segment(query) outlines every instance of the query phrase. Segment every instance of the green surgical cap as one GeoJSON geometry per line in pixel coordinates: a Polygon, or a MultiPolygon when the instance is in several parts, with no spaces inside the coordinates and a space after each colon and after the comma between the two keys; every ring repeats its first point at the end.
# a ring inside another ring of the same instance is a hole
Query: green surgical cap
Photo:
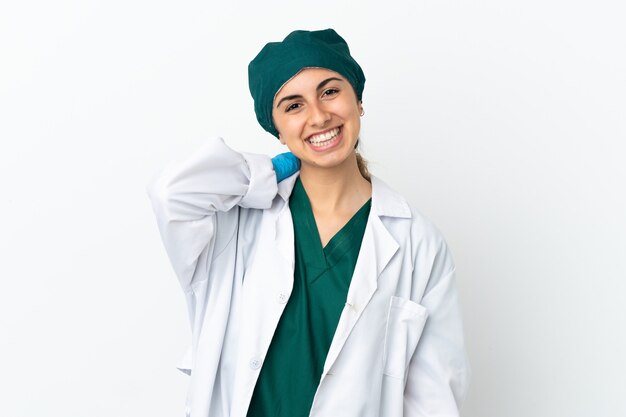
{"type": "Polygon", "coordinates": [[[275,95],[281,87],[302,69],[314,67],[324,68],[337,72],[347,79],[354,88],[357,98],[361,101],[365,80],[364,73],[359,65],[350,54],[349,48],[345,40],[332,29],[309,31],[298,30],[291,33],[281,42],[273,42],[266,44],[256,57],[251,61],[248,67],[249,86],[254,102],[255,113],[258,121],[265,130],[278,137],[278,132],[274,126],[272,119],[272,108],[275,95]]]}

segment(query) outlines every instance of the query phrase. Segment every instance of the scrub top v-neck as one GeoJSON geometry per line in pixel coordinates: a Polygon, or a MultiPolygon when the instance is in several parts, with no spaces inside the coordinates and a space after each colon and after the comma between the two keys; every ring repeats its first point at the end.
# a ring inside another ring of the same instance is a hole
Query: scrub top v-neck
{"type": "Polygon", "coordinates": [[[289,202],[293,220],[295,248],[295,265],[293,290],[276,329],[255,388],[247,415],[249,417],[305,417],[309,415],[314,395],[320,380],[325,360],[342,311],[344,307],[370,211],[371,199],[367,201],[323,248],[309,199],[299,177],[295,183],[289,202]]]}

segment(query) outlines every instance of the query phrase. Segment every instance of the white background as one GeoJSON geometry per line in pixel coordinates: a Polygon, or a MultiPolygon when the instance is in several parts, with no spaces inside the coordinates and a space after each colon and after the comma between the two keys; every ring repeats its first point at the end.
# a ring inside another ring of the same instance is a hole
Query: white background
{"type": "Polygon", "coordinates": [[[235,149],[273,154],[284,150],[256,124],[247,84],[247,64],[266,42],[280,40],[292,30],[334,28],[347,40],[366,75],[362,143],[373,172],[402,193],[444,232],[456,258],[473,380],[463,412],[465,417],[623,417],[626,413],[626,163],[626,8],[621,1],[524,0],[374,2],[243,2],[115,0],[3,1],[0,11],[0,416],[110,417],[182,415],[187,378],[173,367],[188,340],[189,329],[182,295],[161,243],[144,186],[153,173],[171,160],[189,154],[209,136],[220,135],[235,149]]]}

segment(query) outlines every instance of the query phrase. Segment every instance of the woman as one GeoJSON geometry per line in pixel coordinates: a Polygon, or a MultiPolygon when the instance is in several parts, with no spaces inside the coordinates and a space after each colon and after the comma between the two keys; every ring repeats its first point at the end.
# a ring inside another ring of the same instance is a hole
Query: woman
{"type": "Polygon", "coordinates": [[[210,140],[183,164],[166,168],[148,187],[163,241],[186,296],[192,327],[192,350],[180,368],[191,375],[187,413],[193,417],[322,416],[337,417],[456,416],[466,390],[469,371],[465,355],[452,258],[439,231],[378,178],[370,175],[356,150],[363,111],[361,100],[365,77],[340,36],[331,30],[293,32],[281,42],[267,44],[249,65],[249,82],[260,126],[280,139],[290,152],[274,157],[236,152],[226,146],[221,138],[210,140]]]}

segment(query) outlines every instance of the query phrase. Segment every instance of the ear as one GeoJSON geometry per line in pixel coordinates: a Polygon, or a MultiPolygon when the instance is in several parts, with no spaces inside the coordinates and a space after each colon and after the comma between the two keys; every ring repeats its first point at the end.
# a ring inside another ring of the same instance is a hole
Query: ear
{"type": "Polygon", "coordinates": [[[281,143],[281,144],[286,145],[286,143],[282,137],[282,136],[279,132],[279,134],[278,138],[281,143]]]}

